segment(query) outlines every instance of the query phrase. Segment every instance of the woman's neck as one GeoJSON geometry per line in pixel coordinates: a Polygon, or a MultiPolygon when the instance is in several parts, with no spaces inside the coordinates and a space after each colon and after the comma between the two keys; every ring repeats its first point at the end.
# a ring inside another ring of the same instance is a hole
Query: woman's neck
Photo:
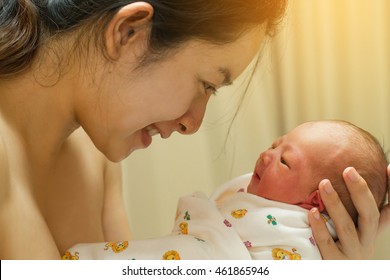
{"type": "Polygon", "coordinates": [[[49,86],[39,82],[33,72],[29,72],[10,80],[0,81],[0,129],[3,139],[8,133],[16,136],[11,141],[18,140],[25,151],[28,158],[32,161],[31,164],[51,164],[60,151],[65,141],[72,132],[79,126],[75,118],[73,102],[73,93],[74,85],[64,77],[56,82],[49,86]]]}

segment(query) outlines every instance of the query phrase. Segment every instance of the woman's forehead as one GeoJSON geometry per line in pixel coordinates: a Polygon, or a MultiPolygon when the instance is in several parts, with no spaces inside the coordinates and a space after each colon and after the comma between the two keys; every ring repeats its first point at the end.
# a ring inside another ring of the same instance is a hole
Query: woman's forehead
{"type": "Polygon", "coordinates": [[[260,51],[265,35],[263,29],[254,29],[243,34],[240,38],[233,42],[225,44],[219,45],[204,41],[194,40],[185,44],[183,55],[189,61],[196,65],[212,66],[212,71],[219,74],[224,77],[221,81],[225,85],[231,84],[251,63],[256,58],[260,51]]]}

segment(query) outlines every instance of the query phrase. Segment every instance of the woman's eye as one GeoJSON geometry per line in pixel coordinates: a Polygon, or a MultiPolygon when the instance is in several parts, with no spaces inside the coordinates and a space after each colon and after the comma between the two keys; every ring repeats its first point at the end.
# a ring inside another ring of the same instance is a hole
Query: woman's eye
{"type": "Polygon", "coordinates": [[[216,95],[217,91],[217,89],[209,84],[208,83],[204,83],[204,89],[206,94],[209,94],[216,95]]]}

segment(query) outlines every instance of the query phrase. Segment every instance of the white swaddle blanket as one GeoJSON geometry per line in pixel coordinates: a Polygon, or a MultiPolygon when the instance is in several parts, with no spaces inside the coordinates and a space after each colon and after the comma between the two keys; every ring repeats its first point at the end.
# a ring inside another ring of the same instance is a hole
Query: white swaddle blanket
{"type": "Polygon", "coordinates": [[[65,253],[62,259],[145,259],[155,260],[162,259],[218,259],[222,260],[229,259],[321,259],[310,228],[308,224],[307,211],[300,207],[272,201],[246,193],[245,190],[251,175],[244,175],[222,185],[209,199],[202,192],[183,197],[179,200],[176,220],[171,234],[163,237],[143,240],[79,244],[74,246],[65,253]]]}

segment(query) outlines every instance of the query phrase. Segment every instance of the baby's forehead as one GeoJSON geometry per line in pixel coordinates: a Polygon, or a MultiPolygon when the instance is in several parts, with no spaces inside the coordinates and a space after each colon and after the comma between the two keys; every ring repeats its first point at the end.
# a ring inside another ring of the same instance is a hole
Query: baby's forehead
{"type": "Polygon", "coordinates": [[[318,144],[331,144],[340,141],[347,141],[351,135],[346,128],[342,125],[338,123],[334,122],[327,122],[310,122],[302,124],[298,126],[282,137],[287,137],[291,140],[296,140],[299,142],[307,142],[313,145],[318,144]]]}
{"type": "Polygon", "coordinates": [[[328,121],[311,121],[313,122],[309,122],[303,123],[294,128],[292,131],[297,129],[298,130],[306,130],[318,133],[335,132],[339,132],[345,129],[345,126],[340,123],[336,122],[328,121]]]}
{"type": "Polygon", "coordinates": [[[350,144],[350,138],[341,125],[330,123],[322,122],[320,123],[306,123],[297,127],[282,137],[279,138],[275,141],[284,143],[300,151],[305,159],[311,161],[315,162],[319,160],[323,163],[323,161],[332,160],[341,160],[340,157],[345,156],[346,153],[353,152],[353,148],[350,144]]]}

